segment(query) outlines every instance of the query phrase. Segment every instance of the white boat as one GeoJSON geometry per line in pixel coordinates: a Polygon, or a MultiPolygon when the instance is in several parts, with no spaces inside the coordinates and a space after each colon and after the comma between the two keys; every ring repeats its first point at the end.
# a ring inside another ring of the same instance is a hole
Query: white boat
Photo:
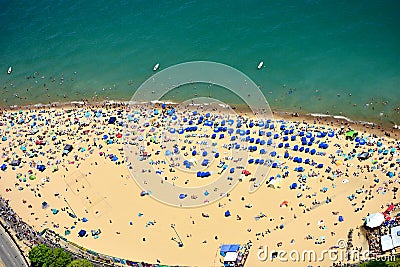
{"type": "Polygon", "coordinates": [[[12,72],[12,67],[10,66],[7,71],[7,74],[11,74],[12,72]]]}
{"type": "Polygon", "coordinates": [[[260,69],[263,67],[264,63],[262,60],[258,65],[257,68],[260,69]]]}
{"type": "Polygon", "coordinates": [[[160,64],[158,63],[153,67],[153,71],[157,71],[159,67],[160,64]]]}

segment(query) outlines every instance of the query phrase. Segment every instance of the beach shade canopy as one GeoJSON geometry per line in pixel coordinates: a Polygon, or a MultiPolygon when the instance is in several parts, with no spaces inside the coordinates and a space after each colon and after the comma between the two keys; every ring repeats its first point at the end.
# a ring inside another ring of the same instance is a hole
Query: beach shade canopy
{"type": "Polygon", "coordinates": [[[69,144],[67,144],[66,146],[65,144],[64,151],[66,151],[71,152],[73,148],[73,146],[69,144]]]}
{"type": "Polygon", "coordinates": [[[369,158],[370,156],[371,155],[367,152],[362,152],[359,156],[358,154],[358,159],[361,160],[365,160],[369,158]]]}
{"type": "Polygon", "coordinates": [[[79,231],[78,236],[80,237],[84,237],[86,235],[86,231],[82,229],[82,230],[79,231]]]}
{"type": "Polygon", "coordinates": [[[12,160],[10,164],[10,165],[15,167],[20,165],[20,161],[18,160],[12,160]]]}
{"type": "Polygon", "coordinates": [[[383,214],[381,213],[375,213],[368,215],[365,221],[367,227],[374,228],[380,226],[385,220],[385,218],[383,214]]]}
{"type": "Polygon", "coordinates": [[[44,209],[48,207],[48,203],[46,202],[42,202],[42,208],[44,209]]]}
{"type": "Polygon", "coordinates": [[[108,123],[109,124],[114,124],[116,120],[116,117],[110,117],[108,123]]]}

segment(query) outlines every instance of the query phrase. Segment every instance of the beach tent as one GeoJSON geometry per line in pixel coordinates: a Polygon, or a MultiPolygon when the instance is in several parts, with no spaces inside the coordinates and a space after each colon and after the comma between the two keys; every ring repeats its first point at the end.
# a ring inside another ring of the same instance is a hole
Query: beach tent
{"type": "Polygon", "coordinates": [[[46,169],[45,165],[37,165],[37,169],[41,172],[42,172],[46,169]]]}
{"type": "Polygon", "coordinates": [[[78,236],[80,237],[84,237],[86,235],[86,231],[82,229],[82,230],[79,231],[78,236]]]}
{"type": "Polygon", "coordinates": [[[67,155],[69,153],[73,150],[73,146],[69,144],[68,144],[64,146],[63,154],[67,155]]]}
{"type": "Polygon", "coordinates": [[[380,226],[385,220],[385,218],[383,214],[381,213],[374,213],[367,216],[367,217],[365,221],[366,226],[372,228],[374,228],[380,226]]]}
{"type": "Polygon", "coordinates": [[[358,133],[353,130],[351,130],[347,132],[346,135],[346,140],[350,140],[352,141],[357,137],[358,133]]]}
{"type": "Polygon", "coordinates": [[[108,123],[109,124],[114,124],[116,120],[116,117],[110,117],[108,123]]]}
{"type": "Polygon", "coordinates": [[[2,164],[0,168],[3,172],[4,171],[7,169],[7,165],[6,164],[2,164]]]}

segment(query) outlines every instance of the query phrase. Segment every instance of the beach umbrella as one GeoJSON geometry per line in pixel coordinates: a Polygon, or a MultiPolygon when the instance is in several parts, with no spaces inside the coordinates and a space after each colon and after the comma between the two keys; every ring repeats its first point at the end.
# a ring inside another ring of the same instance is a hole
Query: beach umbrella
{"type": "Polygon", "coordinates": [[[339,222],[343,222],[344,220],[343,216],[339,216],[338,219],[339,222]]]}
{"type": "Polygon", "coordinates": [[[2,138],[2,141],[6,141],[7,139],[6,135],[5,137],[4,135],[2,138]]]}
{"type": "Polygon", "coordinates": [[[171,151],[169,150],[167,150],[165,154],[166,156],[170,156],[171,155],[171,151]]]}
{"type": "Polygon", "coordinates": [[[275,157],[277,153],[274,151],[273,151],[269,154],[273,157],[275,157]]]}
{"type": "Polygon", "coordinates": [[[230,173],[234,173],[234,170],[236,169],[232,168],[230,169],[230,173]]]}
{"type": "Polygon", "coordinates": [[[227,210],[224,215],[226,216],[224,217],[228,217],[232,215],[231,214],[229,210],[227,210]]]}
{"type": "Polygon", "coordinates": [[[83,217],[82,220],[82,222],[87,222],[89,220],[85,217],[83,217]]]}
{"type": "Polygon", "coordinates": [[[179,199],[183,199],[188,195],[184,194],[180,194],[179,197],[179,199]]]}
{"type": "Polygon", "coordinates": [[[385,218],[383,214],[381,213],[375,213],[368,215],[365,221],[367,227],[374,228],[380,226],[385,220],[385,218]]]}
{"type": "Polygon", "coordinates": [[[334,137],[334,131],[333,133],[332,131],[328,133],[328,137],[334,137]]]}
{"type": "Polygon", "coordinates": [[[204,193],[205,196],[208,196],[209,194],[210,193],[206,190],[204,193]]]}

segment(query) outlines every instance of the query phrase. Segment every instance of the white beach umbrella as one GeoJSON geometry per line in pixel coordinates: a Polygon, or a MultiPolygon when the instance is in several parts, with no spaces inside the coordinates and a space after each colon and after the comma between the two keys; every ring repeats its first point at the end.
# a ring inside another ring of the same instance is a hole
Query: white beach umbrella
{"type": "Polygon", "coordinates": [[[367,226],[371,228],[377,227],[381,225],[384,221],[385,219],[383,214],[381,213],[374,213],[370,215],[366,218],[366,226],[367,226]]]}

